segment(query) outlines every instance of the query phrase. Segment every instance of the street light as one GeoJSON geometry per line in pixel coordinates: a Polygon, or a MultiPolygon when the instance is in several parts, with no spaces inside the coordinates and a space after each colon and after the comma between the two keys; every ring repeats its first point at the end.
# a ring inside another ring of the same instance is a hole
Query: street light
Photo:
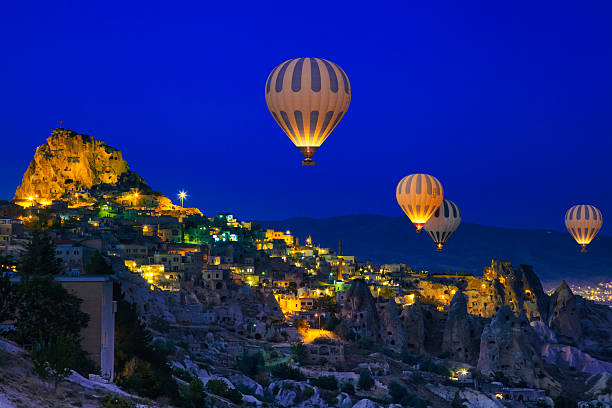
{"type": "Polygon", "coordinates": [[[187,192],[183,190],[180,190],[178,194],[178,198],[180,199],[181,203],[181,207],[184,207],[183,202],[184,204],[184,198],[185,200],[188,196],[187,192]]]}

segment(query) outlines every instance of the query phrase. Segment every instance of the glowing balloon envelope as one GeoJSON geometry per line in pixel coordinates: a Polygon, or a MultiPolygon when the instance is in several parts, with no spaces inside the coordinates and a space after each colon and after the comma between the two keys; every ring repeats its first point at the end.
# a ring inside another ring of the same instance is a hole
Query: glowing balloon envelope
{"type": "Polygon", "coordinates": [[[301,165],[308,166],[314,165],[312,157],[346,113],[351,100],[351,87],[347,76],[339,66],[327,60],[318,58],[299,58],[286,61],[276,67],[268,77],[265,89],[265,96],[267,105],[276,122],[303,154],[305,158],[301,165]]]}
{"type": "Polygon", "coordinates": [[[445,243],[455,231],[458,227],[461,221],[461,214],[457,205],[453,202],[449,200],[443,200],[442,204],[438,208],[427,222],[424,227],[428,234],[432,239],[436,245],[436,250],[441,251],[445,243]]]}
{"type": "Polygon", "coordinates": [[[396,190],[396,197],[399,205],[416,227],[419,233],[425,224],[435,212],[443,201],[443,190],[441,184],[435,177],[425,174],[413,174],[403,178],[398,184],[396,190]]]}
{"type": "Polygon", "coordinates": [[[565,225],[569,232],[580,246],[582,247],[582,252],[586,252],[586,247],[594,238],[601,228],[603,223],[602,214],[599,209],[591,205],[575,205],[566,212],[565,219],[565,225]]]}

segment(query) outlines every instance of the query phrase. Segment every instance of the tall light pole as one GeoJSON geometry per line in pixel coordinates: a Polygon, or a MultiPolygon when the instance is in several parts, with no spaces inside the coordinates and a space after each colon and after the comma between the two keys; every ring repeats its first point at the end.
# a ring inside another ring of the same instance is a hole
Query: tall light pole
{"type": "Polygon", "coordinates": [[[180,190],[178,194],[178,198],[180,199],[181,203],[181,207],[184,207],[183,202],[184,204],[184,198],[185,200],[188,196],[187,192],[183,190],[180,190]]]}

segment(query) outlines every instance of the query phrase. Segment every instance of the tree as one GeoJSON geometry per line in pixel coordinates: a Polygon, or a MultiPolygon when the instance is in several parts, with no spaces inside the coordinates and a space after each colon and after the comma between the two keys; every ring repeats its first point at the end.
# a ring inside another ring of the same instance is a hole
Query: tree
{"type": "Polygon", "coordinates": [[[253,378],[264,369],[265,364],[265,360],[262,351],[256,351],[252,353],[249,353],[245,350],[242,356],[238,358],[238,369],[246,375],[253,378]]]}
{"type": "Polygon", "coordinates": [[[81,355],[81,351],[76,340],[71,336],[65,334],[61,334],[47,343],[40,343],[31,355],[35,370],[40,377],[44,379],[53,379],[55,389],[58,384],[71,374],[71,368],[76,365],[81,355]]]}
{"type": "Polygon", "coordinates": [[[114,299],[118,300],[115,327],[115,363],[116,383],[130,391],[146,397],[155,398],[164,395],[171,398],[178,398],[178,387],[172,376],[172,370],[167,360],[169,348],[162,349],[154,346],[152,335],[140,319],[135,306],[124,299],[120,290],[120,286],[116,284],[114,288],[114,299]]]}
{"type": "Polygon", "coordinates": [[[302,363],[305,361],[306,357],[306,350],[304,346],[303,342],[296,342],[291,345],[291,349],[292,357],[296,362],[302,363]]]}
{"type": "Polygon", "coordinates": [[[385,298],[386,300],[395,296],[395,292],[390,288],[388,287],[384,287],[379,291],[378,296],[385,298]]]}
{"type": "Polygon", "coordinates": [[[333,315],[336,312],[337,306],[336,298],[333,296],[324,296],[315,299],[313,303],[313,309],[318,310],[322,310],[329,313],[333,315]]]}
{"type": "Polygon", "coordinates": [[[194,377],[190,382],[186,392],[185,399],[189,407],[198,408],[203,406],[205,402],[205,398],[204,387],[202,382],[198,377],[194,377]]]}
{"type": "Polygon", "coordinates": [[[78,340],[82,328],[86,327],[89,321],[89,315],[80,310],[82,300],[69,292],[50,277],[24,275],[18,285],[17,302],[18,315],[15,322],[16,333],[15,334],[16,340],[22,344],[29,343],[38,340],[44,344],[48,343],[64,334],[78,340]]]}
{"type": "Polygon", "coordinates": [[[0,271],[0,323],[9,320],[13,319],[15,315],[16,291],[15,286],[10,280],[8,273],[0,271]]]}
{"type": "Polygon", "coordinates": [[[297,319],[294,324],[295,326],[298,330],[303,331],[301,330],[308,331],[310,327],[310,326],[309,322],[304,319],[297,319]]]}
{"type": "Polygon", "coordinates": [[[94,255],[90,259],[88,263],[85,267],[85,273],[92,275],[110,275],[115,274],[113,270],[106,260],[99,251],[96,251],[94,255]]]}
{"type": "Polygon", "coordinates": [[[375,385],[375,382],[370,373],[368,369],[361,369],[360,374],[358,382],[358,387],[359,389],[368,391],[369,390],[375,385]]]}
{"type": "Polygon", "coordinates": [[[397,382],[393,380],[389,385],[389,394],[393,403],[399,404],[406,405],[408,400],[410,396],[407,389],[397,382]]]}
{"type": "Polygon", "coordinates": [[[26,246],[26,250],[22,255],[20,259],[19,271],[24,275],[34,275],[38,276],[57,275],[63,272],[61,260],[56,257],[56,248],[46,231],[38,230],[32,230],[32,237],[26,246]]]}

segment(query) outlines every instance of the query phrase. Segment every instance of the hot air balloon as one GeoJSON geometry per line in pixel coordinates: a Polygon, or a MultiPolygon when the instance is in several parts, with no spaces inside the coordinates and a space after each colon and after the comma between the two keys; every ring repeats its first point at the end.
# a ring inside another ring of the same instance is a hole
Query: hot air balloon
{"type": "Polygon", "coordinates": [[[586,252],[586,247],[594,238],[601,228],[603,223],[602,214],[597,208],[591,205],[575,205],[566,212],[565,219],[565,223],[566,227],[575,240],[582,248],[581,252],[586,252]]]}
{"type": "Polygon", "coordinates": [[[276,67],[268,77],[265,89],[265,96],[267,105],[276,122],[301,152],[305,158],[301,165],[308,166],[314,165],[312,157],[346,113],[351,100],[351,87],[347,76],[339,66],[327,60],[318,58],[299,58],[286,61],[276,67]]]}
{"type": "Polygon", "coordinates": [[[434,213],[443,201],[443,190],[441,184],[435,177],[425,174],[414,174],[404,177],[398,184],[396,190],[396,197],[399,205],[416,227],[419,233],[424,225],[434,213]]]}
{"type": "Polygon", "coordinates": [[[436,250],[441,251],[445,243],[458,227],[461,221],[461,214],[457,205],[453,202],[449,200],[443,200],[442,204],[441,204],[424,226],[425,229],[436,245],[436,250]]]}

